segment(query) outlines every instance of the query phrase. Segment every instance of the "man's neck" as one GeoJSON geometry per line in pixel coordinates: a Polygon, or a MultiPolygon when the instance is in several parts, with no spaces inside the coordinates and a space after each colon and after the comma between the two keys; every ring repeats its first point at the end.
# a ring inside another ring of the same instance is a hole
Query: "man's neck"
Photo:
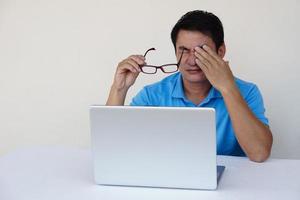
{"type": "Polygon", "coordinates": [[[184,90],[186,97],[196,105],[200,104],[206,97],[208,94],[212,86],[209,82],[210,81],[206,81],[199,83],[194,83],[188,82],[184,80],[183,79],[183,84],[184,90]]]}

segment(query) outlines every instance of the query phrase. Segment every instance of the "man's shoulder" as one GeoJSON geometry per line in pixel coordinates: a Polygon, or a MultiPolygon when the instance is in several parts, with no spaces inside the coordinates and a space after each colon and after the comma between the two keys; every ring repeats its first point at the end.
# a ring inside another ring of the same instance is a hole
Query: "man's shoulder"
{"type": "Polygon", "coordinates": [[[238,86],[245,87],[252,87],[256,85],[252,82],[248,82],[250,81],[243,80],[237,77],[235,77],[235,81],[238,86]]]}
{"type": "Polygon", "coordinates": [[[252,82],[246,81],[239,78],[235,77],[235,82],[240,91],[244,97],[248,95],[250,93],[256,90],[258,90],[258,88],[256,84],[252,82]]]}

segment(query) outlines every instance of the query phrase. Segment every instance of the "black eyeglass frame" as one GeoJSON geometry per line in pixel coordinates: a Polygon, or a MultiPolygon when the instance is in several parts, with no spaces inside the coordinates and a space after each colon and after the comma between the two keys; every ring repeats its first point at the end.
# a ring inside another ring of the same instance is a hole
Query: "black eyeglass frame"
{"type": "MultiPolygon", "coordinates": [[[[178,63],[170,64],[166,64],[158,66],[152,65],[140,65],[141,72],[147,74],[155,74],[157,73],[157,69],[159,69],[164,73],[173,73],[178,71],[181,61],[183,55],[184,49],[183,49],[180,57],[178,63]],[[164,70],[163,68],[167,66],[177,66],[176,70],[174,70],[170,72],[164,70]],[[143,67],[148,67],[155,68],[155,71],[151,72],[152,73],[148,72],[147,72],[143,70],[143,67]]],[[[146,57],[146,56],[149,51],[156,50],[155,48],[151,48],[149,49],[145,52],[144,57],[146,57]]]]}

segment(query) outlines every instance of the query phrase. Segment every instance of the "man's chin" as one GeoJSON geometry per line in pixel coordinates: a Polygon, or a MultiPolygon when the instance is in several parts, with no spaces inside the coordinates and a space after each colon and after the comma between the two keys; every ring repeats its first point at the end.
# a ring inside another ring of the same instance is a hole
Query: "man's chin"
{"type": "Polygon", "coordinates": [[[187,81],[193,83],[199,83],[206,82],[208,81],[206,77],[202,71],[199,73],[200,72],[196,73],[189,73],[183,74],[183,78],[187,81]]]}

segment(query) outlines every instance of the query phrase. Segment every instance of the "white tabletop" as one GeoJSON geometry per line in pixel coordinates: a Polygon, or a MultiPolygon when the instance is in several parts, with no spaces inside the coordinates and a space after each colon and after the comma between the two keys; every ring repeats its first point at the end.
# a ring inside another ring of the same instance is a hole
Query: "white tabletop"
{"type": "Polygon", "coordinates": [[[290,200],[295,199],[300,200],[300,176],[299,172],[300,160],[270,159],[264,163],[255,163],[250,161],[246,158],[223,156],[218,156],[218,164],[227,166],[216,191],[185,190],[177,189],[144,188],[128,187],[102,186],[93,184],[92,164],[91,153],[89,149],[76,149],[61,147],[35,147],[37,148],[23,149],[0,157],[0,200],[65,200],[100,199],[111,200],[124,199],[136,200],[147,199],[156,200],[161,199],[165,200],[170,199],[174,200],[181,199],[187,200],[192,199],[228,199],[232,200],[237,199],[253,199],[286,199],[290,200]]]}

